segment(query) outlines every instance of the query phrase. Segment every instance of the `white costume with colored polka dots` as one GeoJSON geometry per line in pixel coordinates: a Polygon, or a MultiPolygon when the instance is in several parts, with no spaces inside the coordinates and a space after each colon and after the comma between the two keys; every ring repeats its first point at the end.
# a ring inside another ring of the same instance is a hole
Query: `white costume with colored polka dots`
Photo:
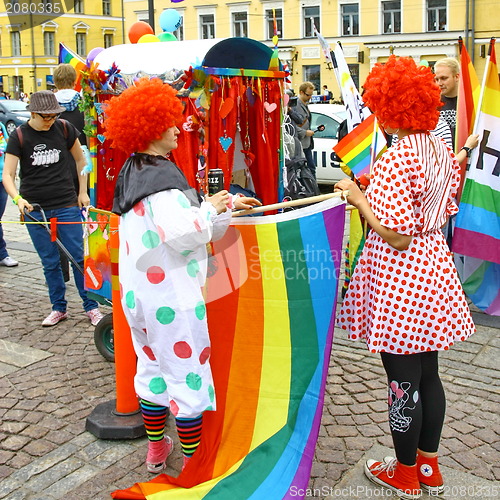
{"type": "Polygon", "coordinates": [[[227,228],[231,217],[230,210],[218,216],[212,203],[202,202],[200,207],[193,207],[181,190],[169,189],[146,197],[120,218],[119,273],[123,308],[132,332],[133,343],[138,357],[135,389],[139,397],[160,405],[169,406],[174,415],[181,418],[195,417],[205,410],[215,409],[215,395],[210,365],[210,342],[208,333],[205,304],[202,291],[206,279],[207,263],[207,243],[222,236],[227,228]]]}
{"type": "Polygon", "coordinates": [[[459,165],[443,141],[425,133],[406,136],[387,151],[374,166],[372,179],[366,193],[371,208],[383,226],[413,237],[408,250],[397,251],[374,231],[370,231],[339,313],[338,325],[348,331],[351,339],[365,339],[370,351],[404,354],[447,349],[456,341],[464,340],[476,330],[449,250],[441,230],[448,217],[458,211],[454,200],[460,180],[459,165]]]}

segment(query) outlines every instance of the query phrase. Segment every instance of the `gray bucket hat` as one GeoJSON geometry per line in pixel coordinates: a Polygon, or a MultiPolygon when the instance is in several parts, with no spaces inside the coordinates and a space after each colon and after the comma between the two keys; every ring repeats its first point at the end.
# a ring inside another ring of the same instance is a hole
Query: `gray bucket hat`
{"type": "Polygon", "coordinates": [[[67,109],[61,106],[60,106],[54,93],[45,89],[44,91],[38,91],[31,95],[29,104],[26,109],[31,112],[38,113],[50,114],[61,113],[67,109]]]}

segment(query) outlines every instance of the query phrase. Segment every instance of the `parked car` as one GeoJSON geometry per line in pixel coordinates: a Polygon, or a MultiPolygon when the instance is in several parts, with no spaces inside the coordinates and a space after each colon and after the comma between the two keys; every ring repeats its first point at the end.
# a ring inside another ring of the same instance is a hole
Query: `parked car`
{"type": "Polygon", "coordinates": [[[19,126],[23,124],[29,120],[31,115],[29,111],[26,108],[28,103],[18,100],[4,100],[3,98],[0,102],[0,120],[6,128],[9,135],[19,126]]]}
{"type": "Polygon", "coordinates": [[[337,104],[309,104],[309,109],[311,113],[311,129],[316,130],[320,125],[324,125],[324,130],[318,130],[314,135],[314,147],[313,154],[315,162],[317,166],[316,173],[316,177],[319,184],[333,184],[346,177],[340,168],[340,165],[332,148],[338,143],[337,135],[340,124],[346,119],[347,115],[345,106],[337,104]]]}

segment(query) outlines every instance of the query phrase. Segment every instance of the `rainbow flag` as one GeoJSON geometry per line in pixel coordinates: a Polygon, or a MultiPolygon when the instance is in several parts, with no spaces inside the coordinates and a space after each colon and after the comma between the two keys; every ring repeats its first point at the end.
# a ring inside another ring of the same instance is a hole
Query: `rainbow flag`
{"type": "Polygon", "coordinates": [[[489,60],[485,69],[485,75],[481,91],[479,112],[475,129],[480,136],[480,146],[473,150],[470,169],[467,171],[455,227],[452,247],[453,251],[459,254],[486,262],[491,265],[476,265],[468,268],[475,271],[471,274],[460,275],[467,294],[466,282],[473,281],[474,295],[477,301],[480,291],[485,289],[478,286],[478,272],[482,276],[487,289],[490,302],[485,309],[485,301],[481,300],[484,309],[491,314],[500,315],[500,284],[497,267],[500,263],[500,163],[499,155],[500,147],[500,85],[495,53],[495,40],[491,39],[489,60]],[[497,293],[492,293],[492,287],[487,283],[492,283],[497,293]]]}
{"type": "Polygon", "coordinates": [[[212,347],[211,361],[216,391],[217,411],[204,413],[203,432],[200,446],[187,466],[177,478],[161,475],[147,483],[139,483],[127,490],[112,492],[113,498],[159,500],[174,498],[230,500],[303,498],[308,485],[322,414],[325,385],[332,345],[345,214],[345,204],[338,197],[312,206],[282,214],[259,217],[235,218],[224,238],[214,244],[214,259],[209,266],[213,273],[207,283],[207,307],[212,347]]]}
{"type": "Polygon", "coordinates": [[[473,133],[473,131],[479,99],[481,87],[467,50],[463,43],[461,36],[459,39],[460,61],[460,71],[459,86],[457,104],[457,120],[455,142],[455,150],[459,151],[464,144],[469,135],[473,133]]]}
{"type": "MultiPolygon", "coordinates": [[[[459,86],[457,104],[457,119],[455,139],[455,151],[459,151],[465,143],[467,138],[472,134],[476,117],[480,93],[480,84],[466,48],[463,43],[461,36],[459,39],[460,61],[460,71],[459,86]]],[[[458,201],[461,196],[467,163],[467,159],[461,163],[461,183],[457,197],[458,201]]]]}
{"type": "Polygon", "coordinates": [[[372,114],[355,127],[355,128],[332,148],[357,178],[364,174],[369,174],[372,163],[372,152],[375,151],[375,160],[385,149],[387,144],[383,133],[375,121],[375,115],[372,114]]]}
{"type": "Polygon", "coordinates": [[[75,85],[75,90],[80,91],[81,89],[81,71],[87,68],[85,61],[77,54],[62,43],[59,43],[59,64],[63,63],[67,64],[71,64],[75,69],[77,73],[77,81],[75,85]]]}

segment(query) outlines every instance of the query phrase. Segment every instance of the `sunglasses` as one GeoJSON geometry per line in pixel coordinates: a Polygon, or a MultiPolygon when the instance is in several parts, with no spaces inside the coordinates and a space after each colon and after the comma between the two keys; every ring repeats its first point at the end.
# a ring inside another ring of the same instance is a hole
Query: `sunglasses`
{"type": "Polygon", "coordinates": [[[35,114],[38,114],[43,120],[47,121],[56,120],[58,117],[59,119],[60,114],[50,115],[46,115],[38,113],[35,114]]]}

